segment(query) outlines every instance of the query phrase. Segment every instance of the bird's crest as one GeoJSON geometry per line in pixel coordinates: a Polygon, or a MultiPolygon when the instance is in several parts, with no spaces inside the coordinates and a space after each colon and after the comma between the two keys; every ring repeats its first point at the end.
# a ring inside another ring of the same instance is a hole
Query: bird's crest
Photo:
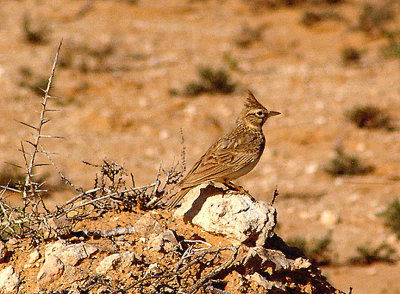
{"type": "Polygon", "coordinates": [[[262,104],[258,102],[258,101],[255,97],[253,93],[249,90],[248,91],[248,95],[244,105],[247,108],[261,108],[261,109],[265,108],[262,104]]]}

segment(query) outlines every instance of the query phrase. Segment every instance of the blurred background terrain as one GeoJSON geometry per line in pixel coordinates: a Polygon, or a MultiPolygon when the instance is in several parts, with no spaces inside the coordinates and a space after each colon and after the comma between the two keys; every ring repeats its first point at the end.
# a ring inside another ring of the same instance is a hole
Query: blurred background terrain
{"type": "MultiPolygon", "coordinates": [[[[264,129],[267,139],[267,148],[256,169],[238,181],[258,199],[270,201],[276,185],[281,193],[275,204],[278,210],[279,235],[302,249],[317,263],[334,286],[345,291],[352,286],[354,293],[400,293],[400,223],[400,142],[399,138],[400,88],[400,1],[271,0],[69,1],[2,1],[0,8],[0,126],[0,179],[3,185],[21,176],[8,162],[22,165],[22,155],[18,150],[20,141],[30,136],[30,131],[14,120],[34,121],[40,108],[41,88],[45,87],[58,42],[64,39],[52,94],[56,97],[52,105],[61,111],[52,115],[52,122],[45,126],[46,133],[66,137],[44,143],[48,151],[57,152],[53,161],[76,186],[92,188],[95,170],[81,162],[101,163],[103,159],[115,160],[133,173],[137,186],[153,182],[161,161],[166,168],[180,159],[182,129],[189,168],[216,139],[230,129],[241,110],[245,91],[249,88],[268,109],[280,111],[282,115],[269,120],[264,129]]],[[[43,167],[40,172],[51,188],[47,201],[53,206],[71,197],[73,193],[64,186],[53,169],[43,167]]]]}

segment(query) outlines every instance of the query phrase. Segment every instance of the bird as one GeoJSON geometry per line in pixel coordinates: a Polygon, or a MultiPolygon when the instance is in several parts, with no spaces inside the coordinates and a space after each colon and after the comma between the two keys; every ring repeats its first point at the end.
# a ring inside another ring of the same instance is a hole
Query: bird
{"type": "Polygon", "coordinates": [[[232,181],[250,172],[258,163],[263,153],[265,146],[265,137],[263,133],[262,127],[269,117],[275,116],[281,114],[280,112],[268,110],[257,100],[252,92],[248,90],[243,109],[236,120],[236,125],[234,129],[220,138],[213,144],[209,148],[194,165],[184,178],[177,186],[180,190],[166,201],[166,207],[170,210],[174,209],[191,189],[203,183],[211,181],[222,183],[229,188],[241,192],[245,192],[243,187],[235,185],[232,181]]]}

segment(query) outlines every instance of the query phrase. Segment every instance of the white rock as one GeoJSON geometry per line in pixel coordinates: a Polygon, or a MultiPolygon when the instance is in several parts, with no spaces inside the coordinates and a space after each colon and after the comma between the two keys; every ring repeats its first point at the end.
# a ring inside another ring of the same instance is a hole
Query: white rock
{"type": "Polygon", "coordinates": [[[9,239],[7,242],[9,245],[15,245],[19,242],[18,239],[14,238],[9,239]]]}
{"type": "Polygon", "coordinates": [[[99,250],[95,247],[84,243],[66,245],[66,241],[60,240],[59,241],[49,244],[45,246],[45,260],[47,260],[49,256],[53,255],[58,257],[65,265],[75,265],[81,260],[89,257],[93,254],[99,250]]]}
{"type": "Polygon", "coordinates": [[[304,258],[298,257],[300,258],[295,259],[294,264],[294,268],[297,269],[309,268],[312,265],[309,260],[308,260],[304,258]]]}
{"type": "Polygon", "coordinates": [[[37,281],[40,287],[44,288],[49,284],[55,281],[61,277],[63,273],[64,269],[64,265],[60,259],[54,255],[51,255],[47,257],[45,262],[39,272],[37,276],[37,281]]]}
{"type": "Polygon", "coordinates": [[[150,264],[148,269],[147,272],[147,273],[151,275],[155,275],[161,273],[162,271],[159,266],[158,263],[153,263],[151,264],[150,264]]]}
{"type": "Polygon", "coordinates": [[[9,293],[14,293],[18,287],[19,281],[17,274],[15,272],[14,267],[11,265],[1,271],[0,272],[0,293],[4,294],[9,293]]]}
{"type": "Polygon", "coordinates": [[[255,282],[266,289],[267,290],[271,290],[273,286],[272,285],[268,280],[259,273],[257,272],[256,272],[250,276],[249,279],[253,280],[255,282]]]}
{"type": "Polygon", "coordinates": [[[326,210],[322,212],[320,216],[320,220],[321,224],[326,225],[324,226],[330,227],[338,223],[339,221],[339,216],[338,216],[332,212],[328,210],[326,210]]]}
{"type": "Polygon", "coordinates": [[[257,272],[256,272],[249,277],[249,278],[258,284],[263,287],[267,290],[271,290],[274,288],[285,290],[285,287],[281,282],[277,281],[269,281],[259,273],[257,272]]]}
{"type": "Polygon", "coordinates": [[[318,164],[314,163],[307,165],[305,169],[305,172],[308,174],[312,174],[316,173],[316,172],[318,169],[318,164]]]}
{"type": "Polygon", "coordinates": [[[75,265],[81,260],[89,257],[93,254],[99,250],[94,246],[83,243],[78,243],[80,244],[75,244],[69,245],[54,253],[54,255],[58,257],[65,265],[75,265]]]}
{"type": "Polygon", "coordinates": [[[121,258],[120,254],[113,254],[111,255],[106,257],[101,261],[99,265],[96,269],[96,273],[100,274],[104,274],[111,270],[114,270],[117,266],[118,262],[119,264],[121,260],[121,258]]]}
{"type": "Polygon", "coordinates": [[[223,190],[212,185],[207,185],[203,184],[191,190],[185,197],[181,207],[176,210],[174,215],[177,217],[182,217],[201,227],[207,231],[212,233],[221,234],[243,243],[255,242],[258,245],[264,245],[266,239],[271,235],[276,224],[276,209],[263,202],[256,202],[250,199],[249,195],[228,193],[224,195],[223,190]]]}
{"type": "Polygon", "coordinates": [[[59,240],[53,243],[47,244],[45,247],[45,259],[47,259],[47,257],[54,254],[59,251],[63,248],[66,247],[67,242],[63,240],[59,240]]]}

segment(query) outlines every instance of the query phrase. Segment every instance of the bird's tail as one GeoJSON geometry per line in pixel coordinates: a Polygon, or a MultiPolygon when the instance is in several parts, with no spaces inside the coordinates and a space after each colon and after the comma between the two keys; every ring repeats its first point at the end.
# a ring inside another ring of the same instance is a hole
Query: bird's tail
{"type": "Polygon", "coordinates": [[[190,189],[194,187],[189,187],[191,188],[184,188],[174,195],[166,202],[166,206],[168,210],[171,210],[175,208],[181,201],[184,197],[190,190],[190,189]]]}

